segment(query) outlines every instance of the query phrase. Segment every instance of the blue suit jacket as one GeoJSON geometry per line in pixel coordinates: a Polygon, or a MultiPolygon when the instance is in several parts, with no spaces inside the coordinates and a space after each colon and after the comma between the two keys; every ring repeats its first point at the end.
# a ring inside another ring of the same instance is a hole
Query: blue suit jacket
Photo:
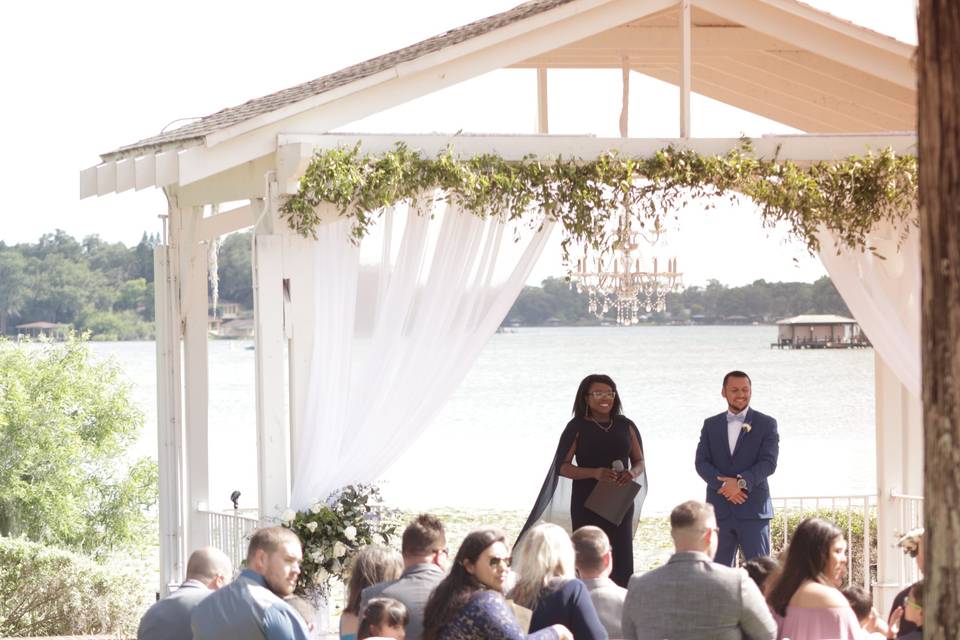
{"type": "Polygon", "coordinates": [[[729,517],[740,519],[769,519],[774,516],[767,479],[776,469],[779,451],[779,438],[776,419],[749,408],[744,423],[752,425],[749,433],[741,429],[733,454],[730,453],[728,441],[726,411],[705,420],[696,453],[696,470],[707,484],[706,499],[714,508],[718,519],[729,517]],[[735,477],[741,475],[746,481],[749,497],[742,505],[735,505],[716,492],[722,485],[717,476],[735,477]]]}

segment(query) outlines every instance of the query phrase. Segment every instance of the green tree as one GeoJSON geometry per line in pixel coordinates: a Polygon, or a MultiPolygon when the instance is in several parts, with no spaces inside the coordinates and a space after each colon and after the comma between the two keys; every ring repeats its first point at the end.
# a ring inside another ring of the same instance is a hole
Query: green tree
{"type": "Polygon", "coordinates": [[[12,316],[17,316],[27,300],[29,289],[27,274],[27,261],[19,252],[13,249],[3,248],[0,252],[0,335],[4,335],[7,331],[8,319],[12,316]]]}
{"type": "Polygon", "coordinates": [[[225,237],[218,254],[219,296],[221,300],[236,302],[247,308],[252,308],[253,302],[251,259],[251,232],[238,232],[225,237]]]}
{"type": "Polygon", "coordinates": [[[146,458],[131,462],[125,456],[142,428],[143,416],[130,398],[128,384],[121,379],[120,370],[113,362],[95,362],[85,341],[72,336],[65,343],[14,343],[0,338],[0,536],[24,536],[39,543],[55,545],[95,555],[143,541],[151,521],[149,513],[157,498],[157,464],[146,458]]]}

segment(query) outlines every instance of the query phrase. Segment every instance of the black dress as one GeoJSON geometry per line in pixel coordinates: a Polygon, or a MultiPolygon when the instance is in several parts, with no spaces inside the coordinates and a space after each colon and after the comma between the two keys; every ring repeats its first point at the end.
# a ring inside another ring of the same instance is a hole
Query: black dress
{"type": "MultiPolygon", "coordinates": [[[[592,420],[575,417],[568,423],[561,436],[552,467],[545,480],[539,496],[520,536],[537,522],[551,504],[559,480],[559,470],[572,444],[577,443],[574,463],[578,466],[588,468],[611,468],[615,460],[620,460],[626,469],[630,469],[631,432],[636,436],[642,452],[643,447],[639,432],[633,422],[623,416],[616,416],[609,430],[605,430],[592,420]]],[[[633,572],[633,534],[647,490],[646,473],[634,480],[641,485],[641,491],[620,524],[616,525],[586,508],[584,503],[597,483],[594,479],[573,480],[569,507],[571,530],[588,525],[598,526],[607,534],[612,548],[613,564],[611,579],[620,586],[626,587],[633,572]]],[[[610,423],[600,422],[604,426],[610,423]]]]}

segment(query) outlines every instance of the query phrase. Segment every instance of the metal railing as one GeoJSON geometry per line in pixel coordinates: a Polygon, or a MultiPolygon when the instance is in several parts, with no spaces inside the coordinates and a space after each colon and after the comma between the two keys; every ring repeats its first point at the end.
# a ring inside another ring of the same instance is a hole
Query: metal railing
{"type": "Polygon", "coordinates": [[[798,496],[773,498],[774,517],[771,523],[771,536],[774,540],[774,547],[785,548],[789,542],[790,534],[802,518],[812,515],[816,512],[830,520],[844,531],[848,544],[848,566],[847,581],[853,583],[855,576],[868,592],[875,577],[877,557],[876,548],[876,533],[877,495],[854,495],[850,496],[798,496]]]}
{"type": "MultiPolygon", "coordinates": [[[[897,534],[902,535],[912,530],[924,526],[923,497],[919,496],[896,493],[890,493],[891,497],[897,506],[899,525],[896,529],[897,534]]],[[[916,561],[904,553],[900,558],[898,565],[898,581],[903,587],[919,580],[919,571],[916,561]]]]}
{"type": "Polygon", "coordinates": [[[240,566],[246,557],[247,547],[252,534],[261,524],[256,514],[257,510],[244,510],[239,509],[223,512],[216,512],[199,510],[199,513],[207,517],[209,530],[209,544],[223,551],[231,560],[235,572],[239,572],[240,566]]]}

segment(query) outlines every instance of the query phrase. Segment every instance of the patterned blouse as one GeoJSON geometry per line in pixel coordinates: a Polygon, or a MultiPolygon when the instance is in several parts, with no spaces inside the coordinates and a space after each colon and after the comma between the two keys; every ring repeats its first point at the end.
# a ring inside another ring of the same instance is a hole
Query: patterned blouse
{"type": "Polygon", "coordinates": [[[553,628],[547,628],[525,636],[517,622],[512,610],[501,594],[491,590],[483,590],[475,594],[453,619],[440,630],[439,640],[521,640],[525,638],[533,640],[558,640],[558,636],[553,628]]]}

